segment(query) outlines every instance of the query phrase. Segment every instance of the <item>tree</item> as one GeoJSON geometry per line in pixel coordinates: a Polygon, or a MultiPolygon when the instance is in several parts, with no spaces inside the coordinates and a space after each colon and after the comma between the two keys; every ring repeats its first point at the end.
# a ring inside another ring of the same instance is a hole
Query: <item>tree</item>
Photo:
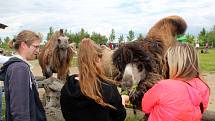
{"type": "Polygon", "coordinates": [[[78,33],[70,33],[68,37],[69,37],[69,39],[70,43],[75,42],[77,45],[79,43],[81,39],[80,38],[78,33]]]}
{"type": "Polygon", "coordinates": [[[43,37],[44,37],[42,33],[40,32],[37,33],[37,34],[43,41],[43,37]]]}
{"type": "Polygon", "coordinates": [[[200,45],[202,45],[203,46],[206,41],[206,31],[204,27],[200,32],[198,36],[198,41],[199,39],[200,45]]]}
{"type": "Polygon", "coordinates": [[[53,27],[49,27],[49,32],[47,34],[47,42],[54,33],[54,31],[53,27]]]}
{"type": "Polygon", "coordinates": [[[98,44],[103,44],[107,42],[108,40],[106,36],[102,36],[101,34],[94,32],[92,32],[92,34],[90,38],[98,44]]]}
{"type": "Polygon", "coordinates": [[[4,40],[4,43],[8,43],[10,40],[11,39],[7,36],[4,40]]]}
{"type": "Polygon", "coordinates": [[[195,37],[192,35],[188,33],[186,36],[187,40],[187,42],[193,45],[194,45],[195,41],[195,37]]]}
{"type": "Polygon", "coordinates": [[[122,33],[118,39],[119,43],[120,43],[124,42],[124,37],[122,33]]]}
{"type": "Polygon", "coordinates": [[[91,36],[86,32],[85,31],[82,27],[79,33],[78,33],[80,37],[81,40],[85,38],[89,38],[91,36]]]}
{"type": "Polygon", "coordinates": [[[206,39],[209,43],[209,45],[212,45],[210,46],[215,47],[215,26],[212,26],[214,27],[210,30],[212,31],[209,31],[206,35],[206,39]]]}
{"type": "Polygon", "coordinates": [[[4,37],[4,41],[1,40],[2,44],[1,42],[0,47],[1,48],[8,50],[10,49],[8,45],[8,43],[10,40],[11,39],[7,36],[5,39],[4,37]]]}
{"type": "Polygon", "coordinates": [[[101,42],[99,43],[107,43],[108,39],[105,35],[102,35],[101,38],[101,42]]]}
{"type": "Polygon", "coordinates": [[[0,44],[1,46],[3,42],[2,41],[0,37],[0,44]]]}
{"type": "Polygon", "coordinates": [[[144,39],[144,36],[140,33],[137,38],[137,40],[144,39]]]}
{"type": "Polygon", "coordinates": [[[131,29],[128,34],[127,39],[129,41],[131,41],[135,38],[134,33],[131,29]]]}
{"type": "Polygon", "coordinates": [[[112,28],[109,39],[111,43],[112,42],[113,42],[114,39],[115,41],[115,30],[113,29],[112,28]]]}
{"type": "Polygon", "coordinates": [[[204,27],[203,27],[201,32],[200,30],[200,35],[206,36],[204,35],[206,35],[206,31],[204,27]]]}
{"type": "Polygon", "coordinates": [[[77,37],[78,35],[77,40],[78,38],[78,44],[82,39],[87,38],[89,38],[91,36],[82,28],[81,28],[80,32],[77,33],[77,37]]]}
{"type": "Polygon", "coordinates": [[[69,39],[70,43],[75,42],[76,44],[80,43],[80,41],[84,38],[89,38],[90,36],[82,27],[81,30],[77,33],[72,33],[70,29],[69,33],[67,29],[65,34],[67,34],[65,35],[69,37],[69,39]]]}

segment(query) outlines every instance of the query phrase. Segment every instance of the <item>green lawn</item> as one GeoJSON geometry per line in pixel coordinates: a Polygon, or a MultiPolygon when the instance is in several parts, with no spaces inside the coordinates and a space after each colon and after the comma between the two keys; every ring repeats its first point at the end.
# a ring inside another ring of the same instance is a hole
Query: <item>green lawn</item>
{"type": "Polygon", "coordinates": [[[201,54],[199,50],[199,56],[200,66],[203,73],[214,73],[215,71],[215,48],[211,49],[209,49],[207,54],[202,53],[201,54]]]}
{"type": "Polygon", "coordinates": [[[71,66],[73,67],[77,67],[78,63],[77,60],[78,62],[77,57],[78,56],[74,56],[72,59],[71,66]]]}
{"type": "Polygon", "coordinates": [[[141,121],[142,119],[137,116],[129,117],[127,116],[125,120],[126,121],[141,121]]]}
{"type": "Polygon", "coordinates": [[[6,97],[2,96],[2,107],[1,111],[2,109],[2,115],[1,113],[3,121],[5,121],[5,98],[6,97]]]}

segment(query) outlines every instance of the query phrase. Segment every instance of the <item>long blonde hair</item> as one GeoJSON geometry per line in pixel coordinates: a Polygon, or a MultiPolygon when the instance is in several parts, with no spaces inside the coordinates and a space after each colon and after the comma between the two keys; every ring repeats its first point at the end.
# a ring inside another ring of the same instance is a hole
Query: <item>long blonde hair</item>
{"type": "Polygon", "coordinates": [[[191,45],[187,44],[179,44],[173,47],[170,47],[167,51],[167,60],[169,68],[169,78],[173,79],[177,78],[186,79],[184,80],[189,80],[195,77],[199,77],[199,63],[197,54],[195,50],[191,45]]]}
{"type": "Polygon", "coordinates": [[[198,56],[197,51],[190,45],[185,43],[181,44],[181,43],[176,45],[172,47],[170,47],[167,51],[166,55],[168,66],[169,74],[169,78],[172,79],[179,79],[182,81],[188,81],[194,78],[198,78],[209,87],[203,80],[200,75],[199,59],[198,56]]]}
{"type": "Polygon", "coordinates": [[[107,103],[105,103],[101,94],[101,85],[102,81],[106,81],[111,82],[111,80],[107,79],[101,66],[98,65],[98,60],[99,62],[102,56],[102,49],[97,45],[92,40],[88,38],[84,38],[81,42],[79,46],[78,56],[79,74],[80,79],[79,80],[81,92],[86,96],[92,99],[99,104],[105,107],[109,107],[114,108],[113,106],[107,103]]]}

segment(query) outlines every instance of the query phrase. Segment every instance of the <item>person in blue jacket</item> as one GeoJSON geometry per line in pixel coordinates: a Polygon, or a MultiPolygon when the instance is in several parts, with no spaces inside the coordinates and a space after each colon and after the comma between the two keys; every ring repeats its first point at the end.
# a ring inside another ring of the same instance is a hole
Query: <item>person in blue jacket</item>
{"type": "Polygon", "coordinates": [[[14,56],[10,58],[7,62],[3,64],[3,66],[0,71],[0,80],[4,80],[4,86],[6,102],[6,121],[46,121],[45,111],[39,98],[39,96],[36,85],[36,81],[30,69],[30,66],[27,61],[35,59],[39,52],[39,46],[41,41],[40,37],[33,32],[28,30],[24,30],[19,33],[14,41],[9,43],[13,46],[16,52],[14,56]]]}

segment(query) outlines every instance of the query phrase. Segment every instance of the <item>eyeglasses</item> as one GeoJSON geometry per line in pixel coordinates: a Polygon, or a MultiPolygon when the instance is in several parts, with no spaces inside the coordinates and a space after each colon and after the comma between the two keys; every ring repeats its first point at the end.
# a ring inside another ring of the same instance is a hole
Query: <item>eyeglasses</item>
{"type": "Polygon", "coordinates": [[[38,45],[30,45],[36,49],[39,49],[40,46],[38,45]]]}

